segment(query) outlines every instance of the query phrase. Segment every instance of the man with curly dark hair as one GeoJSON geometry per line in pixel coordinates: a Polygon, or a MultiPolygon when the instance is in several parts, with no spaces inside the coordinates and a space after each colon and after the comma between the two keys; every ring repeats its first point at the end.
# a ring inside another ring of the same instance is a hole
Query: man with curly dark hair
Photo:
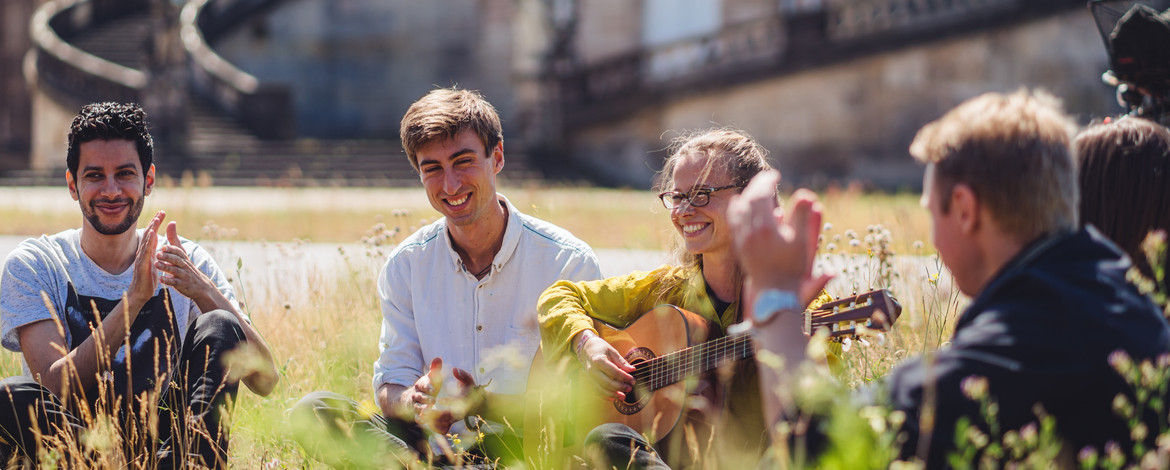
{"type": "Polygon", "coordinates": [[[220,409],[238,390],[221,358],[242,343],[248,343],[263,359],[261,367],[237,375],[256,394],[268,395],[278,379],[266,342],[239,309],[230,283],[209,254],[195,243],[178,236],[176,222],[163,226],[166,214],[160,210],[143,229],[135,229],[145,200],[154,188],[153,144],[145,112],[137,105],[105,102],[84,106],[71,124],[68,142],[66,183],[72,198],[78,202],[85,221],[80,228],[26,240],[9,254],[0,273],[0,344],[22,354],[24,375],[0,381],[0,452],[9,457],[16,453],[32,459],[56,453],[67,467],[90,460],[79,431],[103,423],[108,416],[114,428],[113,445],[124,449],[126,462],[145,467],[226,466],[228,431],[220,427],[220,409]]]}

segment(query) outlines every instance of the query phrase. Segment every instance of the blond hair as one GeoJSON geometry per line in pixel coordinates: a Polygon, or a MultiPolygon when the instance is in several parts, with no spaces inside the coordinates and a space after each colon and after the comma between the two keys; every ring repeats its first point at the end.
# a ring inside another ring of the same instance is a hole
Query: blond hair
{"type": "Polygon", "coordinates": [[[949,211],[949,195],[956,184],[962,183],[970,188],[1001,229],[1026,241],[1063,229],[1075,229],[1078,224],[1078,194],[1076,172],[1071,144],[1077,126],[1063,111],[1059,100],[1046,92],[1021,90],[1011,94],[987,93],[964,102],[918,132],[909,150],[913,158],[935,166],[934,187],[944,213],[949,211]]]}
{"type": "Polygon", "coordinates": [[[457,134],[465,130],[473,130],[484,145],[486,155],[502,140],[502,129],[497,111],[478,91],[453,88],[436,89],[431,91],[412,104],[403,117],[400,126],[400,137],[403,148],[413,168],[419,170],[417,152],[423,147],[434,142],[454,139],[457,134]]]}

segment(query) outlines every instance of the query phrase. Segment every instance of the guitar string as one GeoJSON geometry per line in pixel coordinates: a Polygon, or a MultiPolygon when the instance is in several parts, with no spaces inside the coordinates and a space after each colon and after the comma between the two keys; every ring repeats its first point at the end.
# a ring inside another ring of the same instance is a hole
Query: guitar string
{"type": "Polygon", "coordinates": [[[693,369],[708,370],[712,367],[712,361],[718,361],[728,356],[734,356],[738,348],[741,355],[747,349],[747,338],[743,336],[736,336],[713,341],[655,358],[643,364],[643,367],[636,371],[636,377],[646,378],[648,373],[657,379],[664,376],[668,379],[680,372],[689,372],[693,369]],[[697,356],[704,361],[696,360],[697,356]]]}
{"type": "Polygon", "coordinates": [[[718,339],[651,359],[639,365],[636,371],[632,374],[636,380],[649,383],[651,389],[657,389],[676,382],[683,377],[715,368],[729,357],[740,359],[751,356],[750,340],[745,334],[718,339]]]}
{"type": "MultiPolygon", "coordinates": [[[[652,390],[674,383],[684,377],[716,368],[726,357],[735,357],[736,360],[746,358],[753,354],[748,335],[735,335],[721,338],[650,359],[638,366],[632,375],[636,381],[644,382],[648,379],[652,390]]],[[[813,319],[815,312],[807,312],[809,319],[813,319]]],[[[860,310],[859,308],[848,308],[842,312],[860,310]]]]}

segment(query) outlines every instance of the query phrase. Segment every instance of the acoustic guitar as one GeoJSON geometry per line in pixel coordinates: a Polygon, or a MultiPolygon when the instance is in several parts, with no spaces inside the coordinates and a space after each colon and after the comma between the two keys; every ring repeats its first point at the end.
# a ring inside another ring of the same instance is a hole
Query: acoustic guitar
{"type": "MultiPolygon", "coordinates": [[[[600,424],[613,422],[625,424],[654,440],[671,432],[682,416],[686,400],[693,392],[698,380],[690,380],[725,365],[755,355],[749,335],[741,334],[712,338],[719,329],[701,316],[672,305],[662,305],[644,314],[627,327],[620,328],[595,320],[595,326],[600,336],[612,345],[634,368],[635,387],[623,400],[604,401],[591,384],[575,384],[573,377],[583,371],[574,357],[547,362],[539,349],[532,365],[526,397],[528,406],[524,424],[526,455],[537,468],[556,468],[556,463],[538,461],[579,445],[588,431],[600,424]]],[[[885,290],[878,290],[826,303],[818,308],[804,312],[806,335],[824,327],[830,337],[838,340],[857,335],[861,329],[886,331],[901,313],[901,305],[885,290]]]]}

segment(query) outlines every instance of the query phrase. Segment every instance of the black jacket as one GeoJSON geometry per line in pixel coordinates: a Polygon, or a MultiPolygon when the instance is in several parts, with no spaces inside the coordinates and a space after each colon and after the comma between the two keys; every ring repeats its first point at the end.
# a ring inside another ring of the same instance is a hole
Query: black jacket
{"type": "MultiPolygon", "coordinates": [[[[932,469],[945,465],[946,453],[955,449],[954,427],[959,416],[969,416],[975,424],[984,422],[978,405],[963,394],[960,383],[968,376],[987,377],[991,398],[1000,404],[997,419],[1001,433],[1038,421],[1033,406],[1038,403],[1056,420],[1057,432],[1074,454],[1087,445],[1101,449],[1107,441],[1117,441],[1125,452],[1132,448],[1130,428],[1113,410],[1112,402],[1119,393],[1126,393],[1133,400],[1132,390],[1108,362],[1109,354],[1122,349],[1137,362],[1170,353],[1170,330],[1158,307],[1124,279],[1131,262],[1092,227],[1081,231],[1050,236],[1032,243],[999,271],[958,320],[951,345],[936,352],[932,360],[919,359],[894,370],[889,388],[892,407],[906,412],[908,437],[902,448],[902,459],[910,458],[928,449],[927,463],[932,469]],[[931,399],[937,403],[933,434],[920,424],[920,413],[931,399]]],[[[1157,434],[1157,419],[1151,414],[1144,418],[1149,423],[1151,439],[1157,434]]]]}

